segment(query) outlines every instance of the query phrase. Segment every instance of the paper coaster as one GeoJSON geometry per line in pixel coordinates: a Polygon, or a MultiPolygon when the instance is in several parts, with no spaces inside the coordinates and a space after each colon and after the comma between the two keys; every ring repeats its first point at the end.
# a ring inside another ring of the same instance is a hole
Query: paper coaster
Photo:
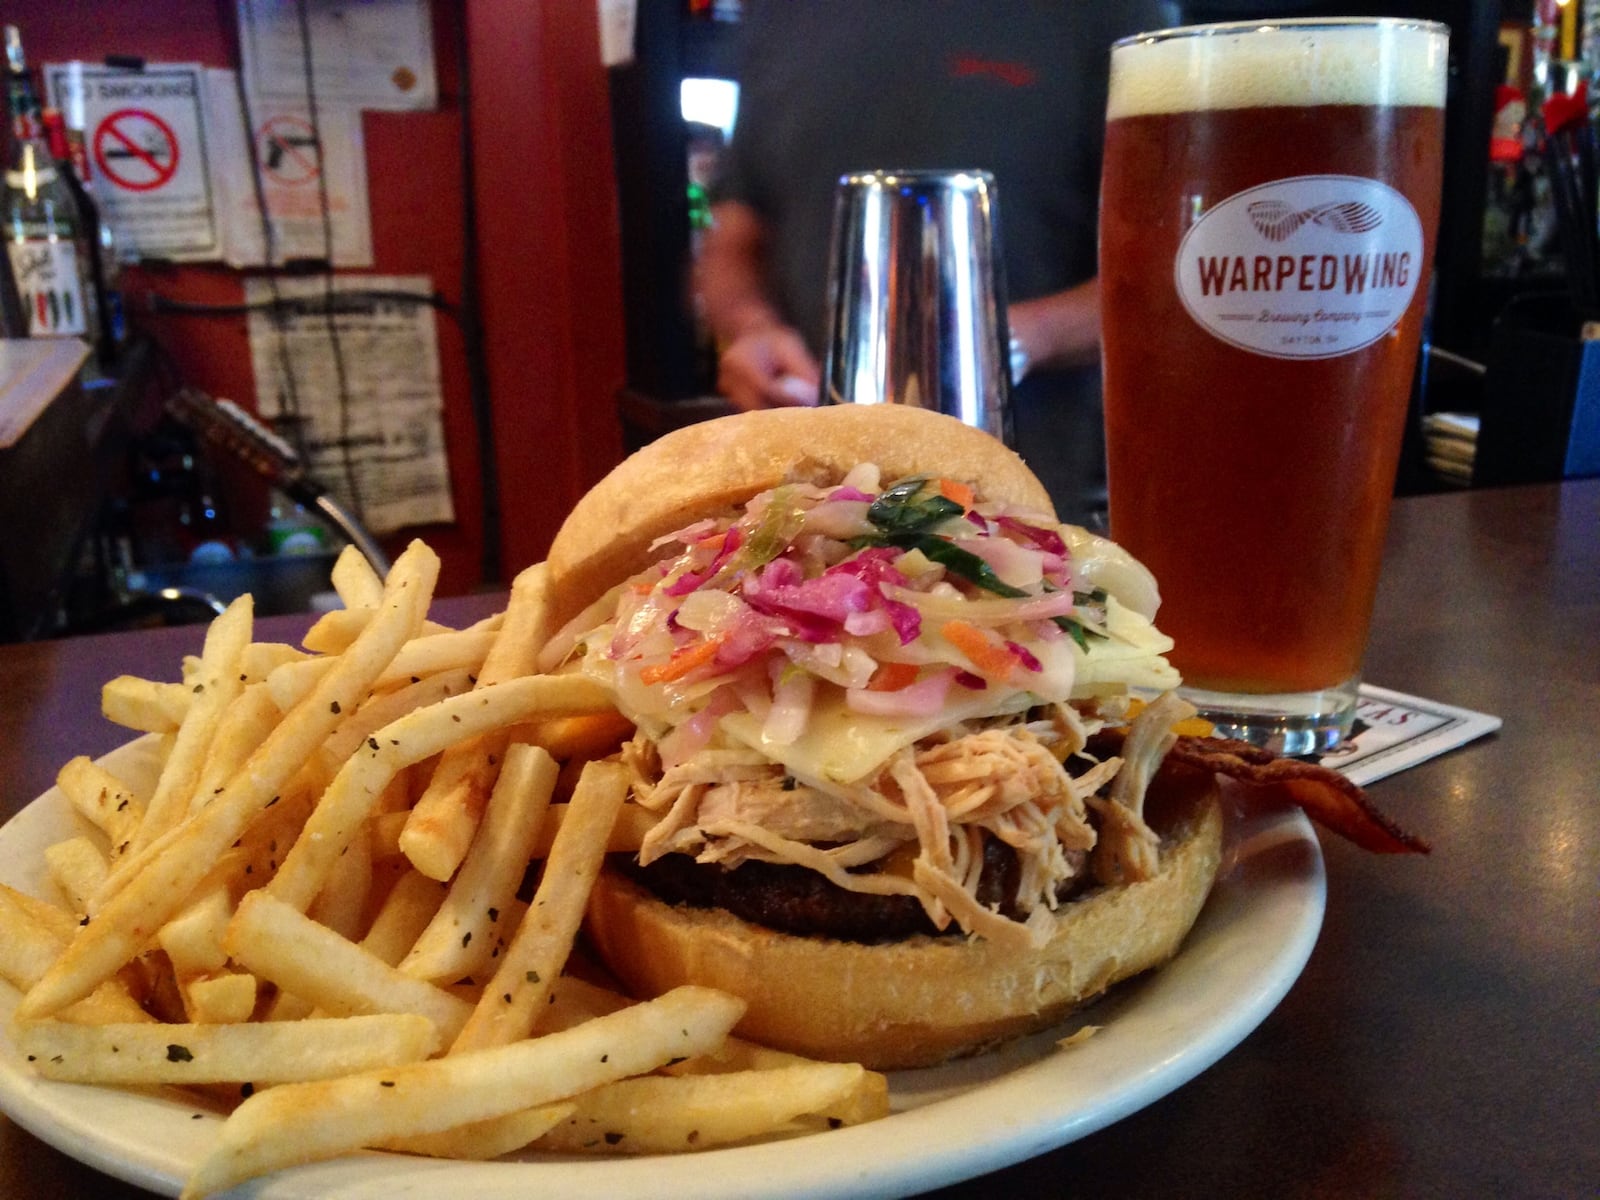
{"type": "Polygon", "coordinates": [[[1321,765],[1332,767],[1363,786],[1421,763],[1500,728],[1501,718],[1365,684],[1360,687],[1354,734],[1335,751],[1319,758],[1321,765]]]}

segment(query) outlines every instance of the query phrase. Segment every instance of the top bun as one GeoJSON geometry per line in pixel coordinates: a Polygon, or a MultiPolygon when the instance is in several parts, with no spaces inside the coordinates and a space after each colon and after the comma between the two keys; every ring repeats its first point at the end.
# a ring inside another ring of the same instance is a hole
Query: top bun
{"type": "Polygon", "coordinates": [[[925,472],[966,483],[984,499],[1055,517],[1049,493],[1017,454],[989,434],[933,411],[898,405],[841,405],[816,408],[776,408],[736,414],[680,428],[647,445],[617,466],[577,503],[556,535],[546,562],[558,626],[649,562],[651,542],[696,520],[731,510],[763,491],[795,480],[831,486],[859,463],[876,463],[886,481],[925,472]]]}

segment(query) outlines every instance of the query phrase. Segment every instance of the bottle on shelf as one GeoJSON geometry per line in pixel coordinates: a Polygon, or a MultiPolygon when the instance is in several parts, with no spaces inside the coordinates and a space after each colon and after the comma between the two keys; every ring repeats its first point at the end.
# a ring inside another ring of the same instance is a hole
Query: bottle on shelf
{"type": "Polygon", "coordinates": [[[26,338],[29,334],[29,323],[23,307],[14,272],[8,254],[0,254],[0,338],[26,338]]]}
{"type": "Polygon", "coordinates": [[[116,268],[115,244],[110,226],[101,220],[99,206],[91,191],[88,156],[80,132],[75,141],[58,109],[43,109],[41,118],[51,155],[77,206],[84,244],[87,248],[92,304],[97,320],[91,333],[101,366],[109,367],[114,363],[121,335],[120,312],[113,275],[116,268]]]}
{"type": "Polygon", "coordinates": [[[0,228],[31,336],[75,336],[92,341],[99,322],[90,272],[89,250],[77,202],[45,139],[37,98],[24,59],[17,27],[5,26],[7,94],[12,134],[0,203],[0,228]]]}

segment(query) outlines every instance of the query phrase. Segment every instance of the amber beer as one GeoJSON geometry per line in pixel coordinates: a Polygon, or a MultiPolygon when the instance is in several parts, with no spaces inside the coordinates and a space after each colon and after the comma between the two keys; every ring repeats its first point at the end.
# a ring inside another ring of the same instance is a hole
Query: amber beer
{"type": "Polygon", "coordinates": [[[1171,657],[1198,703],[1234,734],[1296,753],[1329,748],[1350,726],[1426,303],[1440,197],[1446,30],[1431,23],[1389,21],[1285,22],[1189,28],[1126,39],[1113,49],[1101,206],[1101,280],[1111,533],[1154,571],[1162,589],[1161,627],[1177,641],[1171,657]]]}

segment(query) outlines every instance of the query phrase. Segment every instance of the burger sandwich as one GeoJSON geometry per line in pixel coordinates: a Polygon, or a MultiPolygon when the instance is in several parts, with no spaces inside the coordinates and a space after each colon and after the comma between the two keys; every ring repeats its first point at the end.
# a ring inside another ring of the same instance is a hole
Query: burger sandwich
{"type": "MultiPolygon", "coordinates": [[[[933,1064],[1048,1025],[1117,982],[1172,958],[1199,914],[1223,859],[1216,748],[1173,753],[1192,711],[1170,691],[1179,682],[1155,624],[1158,590],[1147,570],[1111,542],[1057,521],[1046,491],[1020,458],[995,439],[945,416],[894,405],[752,412],[679,429],[630,457],[581,500],[557,535],[548,560],[553,600],[567,622],[547,649],[545,667],[581,670],[601,682],[637,731],[621,750],[651,824],[637,855],[613,855],[592,895],[586,929],[602,960],[635,994],[652,995],[684,982],[717,987],[748,1001],[741,1033],[775,1047],[887,1069],[933,1064]]],[[[1245,776],[1277,767],[1231,743],[1223,769],[1245,776]]]]}

